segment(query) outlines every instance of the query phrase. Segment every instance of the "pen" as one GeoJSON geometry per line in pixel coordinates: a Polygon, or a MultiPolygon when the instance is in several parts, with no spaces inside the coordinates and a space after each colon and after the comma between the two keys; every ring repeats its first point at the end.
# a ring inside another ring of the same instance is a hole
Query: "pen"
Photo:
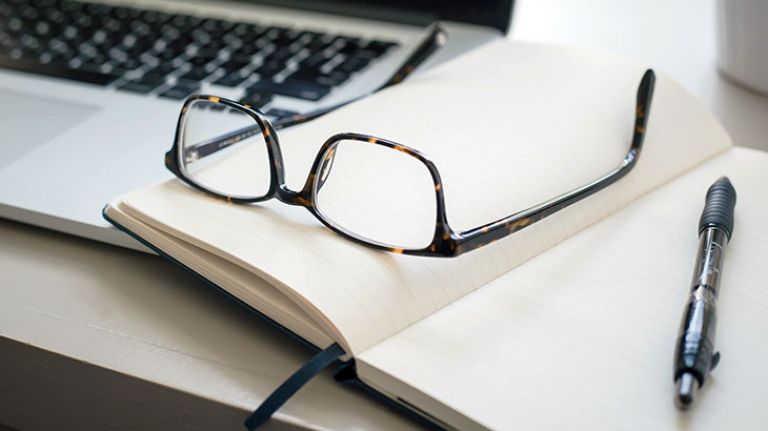
{"type": "Polygon", "coordinates": [[[679,409],[686,410],[691,406],[698,390],[704,383],[708,373],[719,363],[720,353],[714,351],[716,323],[716,306],[724,251],[733,231],[734,223],[734,209],[736,201],[736,192],[727,177],[720,177],[707,191],[705,204],[699,223],[699,247],[689,296],[678,335],[674,359],[674,377],[676,384],[675,402],[679,409]]]}

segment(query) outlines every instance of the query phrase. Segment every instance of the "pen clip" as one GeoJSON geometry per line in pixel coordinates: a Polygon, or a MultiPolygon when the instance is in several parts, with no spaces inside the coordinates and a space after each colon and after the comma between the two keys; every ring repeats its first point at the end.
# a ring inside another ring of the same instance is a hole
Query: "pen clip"
{"type": "Polygon", "coordinates": [[[718,351],[714,353],[711,360],[710,371],[711,371],[718,365],[721,356],[719,351],[718,351]]]}

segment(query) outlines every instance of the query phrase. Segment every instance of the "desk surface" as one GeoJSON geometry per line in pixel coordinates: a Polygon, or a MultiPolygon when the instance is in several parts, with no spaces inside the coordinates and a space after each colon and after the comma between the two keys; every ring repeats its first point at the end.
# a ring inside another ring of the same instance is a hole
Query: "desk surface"
{"type": "MultiPolygon", "coordinates": [[[[12,415],[0,411],[0,423],[32,429],[50,427],[53,417],[65,423],[121,423],[143,429],[189,428],[194,429],[239,427],[245,414],[312,354],[185,273],[157,258],[0,220],[0,268],[4,285],[0,292],[0,357],[12,365],[0,371],[0,405],[47,407],[44,415],[18,410],[12,415]]],[[[736,144],[768,150],[768,98],[757,96],[719,77],[715,65],[714,0],[655,1],[642,3],[605,0],[570,2],[559,0],[519,0],[511,38],[599,48],[630,55],[673,77],[704,101],[730,132],[736,144]]],[[[414,425],[359,394],[335,384],[327,374],[313,381],[281,410],[272,425],[290,428],[377,429],[408,429],[414,425]]]]}

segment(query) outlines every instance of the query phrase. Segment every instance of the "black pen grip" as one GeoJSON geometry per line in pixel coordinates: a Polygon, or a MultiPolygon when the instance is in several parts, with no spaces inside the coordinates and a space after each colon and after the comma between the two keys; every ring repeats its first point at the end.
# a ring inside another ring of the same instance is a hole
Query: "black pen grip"
{"type": "Polygon", "coordinates": [[[705,206],[701,215],[699,226],[699,234],[709,227],[716,227],[724,230],[730,240],[734,225],[734,210],[737,198],[735,190],[730,181],[727,177],[721,177],[715,183],[711,185],[707,192],[705,206]]]}

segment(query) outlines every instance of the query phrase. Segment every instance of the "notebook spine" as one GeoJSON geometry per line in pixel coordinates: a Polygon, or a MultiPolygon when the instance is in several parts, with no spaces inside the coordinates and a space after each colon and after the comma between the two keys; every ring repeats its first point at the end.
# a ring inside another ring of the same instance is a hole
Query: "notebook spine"
{"type": "Polygon", "coordinates": [[[395,399],[389,397],[367,384],[358,377],[354,358],[340,366],[334,375],[334,380],[351,388],[362,392],[364,395],[376,400],[392,411],[403,416],[407,417],[425,429],[430,430],[447,430],[452,429],[447,424],[443,424],[440,420],[417,408],[406,401],[399,398],[395,399]]]}

